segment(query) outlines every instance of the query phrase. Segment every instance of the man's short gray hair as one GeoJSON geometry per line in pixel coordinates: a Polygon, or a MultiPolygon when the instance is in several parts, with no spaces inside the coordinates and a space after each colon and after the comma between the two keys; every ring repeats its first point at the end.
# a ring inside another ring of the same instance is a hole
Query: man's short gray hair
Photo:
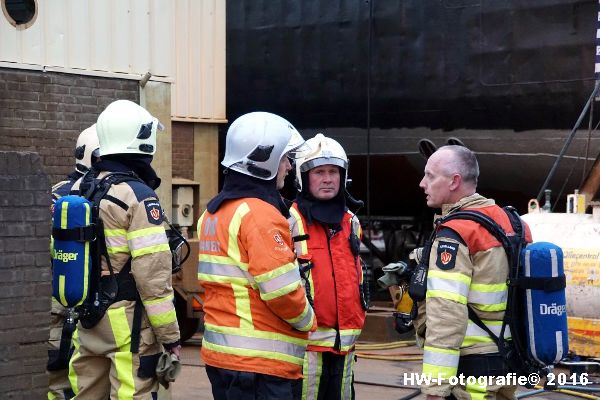
{"type": "Polygon", "coordinates": [[[446,164],[445,168],[448,175],[458,174],[462,176],[463,181],[471,183],[476,186],[478,182],[479,172],[479,165],[475,153],[464,146],[454,145],[447,145],[439,148],[438,150],[447,150],[453,153],[454,157],[453,161],[446,164]]]}

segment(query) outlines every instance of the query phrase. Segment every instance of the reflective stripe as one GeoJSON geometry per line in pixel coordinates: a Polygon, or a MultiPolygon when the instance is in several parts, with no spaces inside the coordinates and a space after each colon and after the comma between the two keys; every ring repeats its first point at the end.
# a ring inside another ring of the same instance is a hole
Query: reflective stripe
{"type": "Polygon", "coordinates": [[[492,304],[488,305],[482,304],[472,303],[473,308],[474,308],[481,311],[488,312],[492,312],[505,311],[506,309],[506,303],[504,302],[505,303],[492,304]]]}
{"type": "Polygon", "coordinates": [[[344,372],[342,377],[341,388],[341,399],[352,399],[352,379],[353,381],[352,367],[354,363],[354,352],[350,352],[345,355],[344,364],[344,372]]]}
{"type": "Polygon", "coordinates": [[[461,273],[455,272],[449,272],[438,270],[430,270],[428,273],[428,279],[431,277],[435,278],[439,278],[451,281],[455,281],[464,283],[467,285],[471,285],[471,277],[461,273]]]}
{"type": "Polygon", "coordinates": [[[170,324],[174,322],[176,318],[175,310],[173,302],[174,296],[173,294],[165,298],[161,298],[143,302],[145,308],[149,319],[152,325],[156,327],[170,324]]]}
{"type": "MultiPolygon", "coordinates": [[[[469,321],[467,327],[461,348],[469,347],[475,344],[484,343],[494,343],[493,339],[486,332],[471,321],[469,321]]],[[[484,324],[498,337],[500,336],[500,332],[502,327],[502,321],[493,321],[483,320],[484,324]]],[[[506,326],[504,334],[504,339],[511,339],[510,327],[506,326]]]]}
{"type": "MultiPolygon", "coordinates": [[[[290,222],[292,232],[292,237],[304,236],[306,232],[304,227],[300,213],[292,206],[289,211],[291,215],[289,220],[290,222]]],[[[300,241],[295,241],[294,246],[296,250],[296,255],[299,256],[304,255],[308,253],[308,247],[307,240],[300,241]]]]}
{"type": "Polygon", "coordinates": [[[217,264],[234,265],[238,267],[244,271],[248,271],[248,263],[236,263],[231,257],[225,256],[220,256],[202,253],[199,253],[199,262],[205,262],[217,264]]]}
{"type": "Polygon", "coordinates": [[[429,346],[425,346],[423,354],[423,363],[444,367],[457,368],[459,362],[460,352],[459,350],[453,350],[434,348],[429,346]]]}
{"type": "Polygon", "coordinates": [[[223,334],[247,337],[252,337],[273,340],[279,342],[291,343],[299,346],[306,347],[306,339],[297,338],[290,336],[283,335],[280,333],[266,331],[254,330],[250,331],[242,328],[221,326],[208,323],[205,323],[205,329],[214,332],[223,334]]]}
{"type": "Polygon", "coordinates": [[[463,297],[469,296],[469,286],[463,282],[456,281],[452,281],[444,279],[432,277],[427,277],[427,290],[437,290],[444,291],[457,294],[463,297]]]}
{"type": "Polygon", "coordinates": [[[153,327],[158,327],[165,326],[171,324],[175,322],[177,318],[176,316],[176,312],[174,308],[169,311],[165,312],[161,314],[157,314],[153,315],[148,314],[148,318],[150,322],[153,327]]]}
{"type": "MultiPolygon", "coordinates": [[[[430,374],[433,378],[439,376],[443,379],[448,379],[453,376],[457,376],[457,368],[445,367],[423,363],[422,368],[422,372],[425,376],[430,374]]],[[[437,384],[440,384],[439,380],[437,384]]]]}
{"type": "Polygon", "coordinates": [[[147,228],[127,233],[128,243],[132,257],[137,257],[148,254],[164,251],[170,251],[166,235],[163,226],[157,227],[147,228]]]}
{"type": "Polygon", "coordinates": [[[74,348],[73,353],[69,360],[68,377],[71,387],[75,395],[77,395],[79,391],[77,376],[76,372],[73,367],[73,362],[77,360],[80,356],[79,347],[79,342],[78,338],[79,328],[76,328],[72,336],[72,344],[74,348]]]}
{"type": "Polygon", "coordinates": [[[478,383],[472,384],[467,383],[465,386],[465,390],[470,396],[471,400],[485,400],[486,396],[487,390],[485,385],[479,385],[478,383]]]}
{"type": "Polygon", "coordinates": [[[123,248],[128,251],[128,245],[126,235],[120,235],[118,236],[104,236],[106,237],[106,241],[107,247],[112,248],[123,248]]]}
{"type": "MultiPolygon", "coordinates": [[[[311,345],[325,347],[335,347],[336,330],[332,328],[324,328],[320,327],[314,332],[309,332],[309,344],[311,345]]],[[[356,342],[361,333],[361,329],[350,329],[346,330],[340,330],[340,351],[348,351],[356,342]]]]}
{"type": "Polygon", "coordinates": [[[236,313],[240,319],[240,328],[247,329],[254,329],[253,319],[252,315],[249,295],[248,290],[245,286],[236,285],[232,285],[233,292],[236,306],[236,313]]]}
{"type": "Polygon", "coordinates": [[[135,257],[139,257],[144,255],[156,253],[161,252],[169,252],[170,250],[168,243],[164,243],[164,244],[157,245],[149,247],[146,247],[139,250],[133,251],[131,251],[131,256],[135,258],[135,257]]]}
{"type": "Polygon", "coordinates": [[[323,363],[322,361],[323,353],[319,352],[307,351],[304,359],[303,372],[304,376],[302,390],[302,400],[317,400],[317,396],[319,391],[319,387],[322,374],[322,369],[323,363]]]}
{"type": "Polygon", "coordinates": [[[239,205],[234,214],[230,222],[228,230],[229,234],[228,250],[227,253],[236,263],[241,262],[241,257],[240,250],[238,244],[238,236],[241,224],[243,218],[250,210],[248,204],[244,202],[239,205]]]}
{"type": "Polygon", "coordinates": [[[301,314],[298,317],[284,320],[289,324],[295,328],[299,330],[304,331],[308,330],[312,325],[314,321],[314,313],[308,302],[306,302],[305,308],[301,314]]]}
{"type": "MultiPolygon", "coordinates": [[[[243,270],[238,266],[234,265],[215,263],[200,261],[198,265],[198,270],[197,279],[201,281],[237,285],[244,287],[249,286],[256,290],[257,286],[254,281],[254,277],[247,272],[243,270]]],[[[231,262],[232,260],[228,257],[219,257],[219,259],[231,262]]],[[[211,259],[215,259],[215,257],[211,257],[211,259]]]]}
{"type": "Polygon", "coordinates": [[[132,399],[135,391],[133,360],[133,354],[130,347],[131,343],[131,334],[124,306],[112,309],[108,309],[107,314],[109,318],[111,327],[115,342],[118,351],[114,353],[116,371],[118,380],[120,384],[117,393],[117,399],[132,399]]]}
{"type": "Polygon", "coordinates": [[[427,290],[426,294],[426,298],[441,298],[449,300],[454,301],[461,304],[467,304],[467,298],[464,296],[459,295],[452,293],[444,291],[436,290],[427,290]]]}
{"type": "Polygon", "coordinates": [[[333,347],[335,342],[336,332],[334,329],[317,327],[317,331],[309,332],[309,343],[315,345],[327,347],[333,347]]]}
{"type": "Polygon", "coordinates": [[[105,240],[107,247],[108,254],[124,253],[129,254],[129,247],[127,241],[127,231],[124,229],[104,229],[105,240]]]}
{"type": "MultiPolygon", "coordinates": [[[[292,268],[286,272],[272,279],[258,284],[261,292],[261,298],[266,301],[285,295],[297,289],[300,284],[300,279],[299,270],[295,263],[291,263],[274,270],[278,272],[281,268],[286,269],[292,268]]],[[[259,276],[255,276],[255,280],[258,280],[259,276]]]]}
{"type": "Polygon", "coordinates": [[[206,211],[202,213],[202,214],[198,220],[197,224],[197,228],[196,232],[199,234],[201,231],[202,233],[201,228],[205,214],[208,212],[206,211]]]}
{"type": "Polygon", "coordinates": [[[126,237],[127,235],[127,231],[124,229],[104,229],[104,233],[106,238],[111,237],[121,236],[126,237]]]}
{"type": "Polygon", "coordinates": [[[223,276],[232,277],[244,278],[250,281],[254,282],[254,277],[247,272],[243,270],[239,267],[235,265],[231,265],[216,263],[205,262],[201,261],[198,268],[198,272],[202,274],[223,276]]]}
{"type": "Polygon", "coordinates": [[[485,305],[499,304],[503,303],[506,304],[507,298],[507,291],[499,292],[489,292],[487,293],[483,292],[471,291],[468,296],[469,303],[480,304],[485,305]]]}
{"type": "Polygon", "coordinates": [[[61,229],[67,229],[68,225],[67,224],[68,212],[68,208],[69,204],[68,201],[63,201],[61,211],[61,221],[60,226],[61,224],[61,229]]]}
{"type": "Polygon", "coordinates": [[[426,298],[442,298],[454,301],[463,304],[467,304],[467,296],[468,290],[465,294],[464,287],[468,287],[471,283],[471,279],[469,276],[459,273],[434,270],[429,270],[427,280],[428,289],[426,293],[426,298]],[[434,287],[430,288],[430,280],[434,287]]]}
{"type": "MultiPolygon", "coordinates": [[[[486,332],[471,321],[469,321],[465,335],[468,336],[490,336],[486,332]]],[[[502,321],[481,321],[497,336],[499,336],[501,331],[502,325],[502,321]]],[[[508,324],[505,329],[504,336],[506,339],[511,337],[510,329],[508,324]]]]}
{"type": "Polygon", "coordinates": [[[244,349],[243,355],[252,355],[247,351],[256,351],[266,358],[279,359],[301,365],[303,361],[305,350],[304,346],[277,340],[219,333],[208,330],[204,332],[202,346],[216,345],[231,349],[244,349]]]}

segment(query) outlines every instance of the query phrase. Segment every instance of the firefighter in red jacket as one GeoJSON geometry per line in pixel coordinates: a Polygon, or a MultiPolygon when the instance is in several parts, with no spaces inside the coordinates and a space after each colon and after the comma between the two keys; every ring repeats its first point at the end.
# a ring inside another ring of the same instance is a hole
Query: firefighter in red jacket
{"type": "Polygon", "coordinates": [[[354,346],[364,324],[367,305],[363,287],[363,272],[359,254],[360,238],[362,234],[358,219],[346,206],[346,187],[348,160],[344,150],[337,141],[320,134],[305,142],[308,148],[297,161],[297,183],[300,190],[291,208],[289,222],[302,275],[317,317],[317,331],[309,333],[309,342],[304,361],[302,389],[302,398],[310,400],[323,399],[354,399],[353,381],[354,346]]]}

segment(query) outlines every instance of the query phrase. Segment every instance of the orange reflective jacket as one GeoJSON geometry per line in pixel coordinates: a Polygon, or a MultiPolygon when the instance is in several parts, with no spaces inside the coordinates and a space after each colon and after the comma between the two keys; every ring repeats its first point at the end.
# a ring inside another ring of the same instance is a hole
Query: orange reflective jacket
{"type": "Polygon", "coordinates": [[[205,318],[205,330],[201,353],[206,364],[220,368],[261,373],[292,379],[300,378],[308,331],[316,326],[313,310],[307,301],[292,248],[288,224],[279,211],[270,204],[255,198],[244,198],[225,201],[213,215],[206,210],[198,222],[199,249],[198,279],[205,290],[203,295],[205,318]]]}
{"type": "Polygon", "coordinates": [[[327,226],[315,221],[310,226],[298,208],[295,202],[290,210],[290,228],[295,239],[295,250],[300,263],[312,263],[312,267],[306,274],[309,282],[318,324],[317,331],[310,333],[308,349],[312,351],[330,351],[342,355],[352,349],[361,332],[365,319],[365,312],[362,306],[359,288],[363,280],[362,269],[359,258],[352,253],[349,238],[352,232],[360,238],[362,234],[359,221],[349,210],[345,213],[341,222],[341,230],[330,236],[327,226]]]}

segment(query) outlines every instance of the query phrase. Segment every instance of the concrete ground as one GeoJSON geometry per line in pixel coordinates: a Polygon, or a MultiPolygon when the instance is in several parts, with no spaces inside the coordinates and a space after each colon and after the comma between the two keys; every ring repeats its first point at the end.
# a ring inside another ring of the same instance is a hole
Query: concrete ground
{"type": "MultiPolygon", "coordinates": [[[[404,374],[420,371],[422,361],[392,361],[359,357],[358,361],[355,365],[355,390],[357,399],[382,400],[397,400],[416,392],[414,388],[404,388],[404,374]]],[[[204,365],[200,357],[200,348],[201,336],[198,334],[183,346],[182,357],[183,366],[181,374],[167,393],[163,391],[160,395],[160,399],[183,400],[193,399],[198,400],[212,399],[211,386],[204,369],[204,365]]],[[[422,352],[414,346],[385,350],[361,350],[367,357],[388,354],[388,356],[402,354],[412,356],[422,352]]],[[[575,398],[564,394],[547,392],[535,396],[535,399],[559,400],[575,398]]],[[[520,387],[519,394],[530,390],[520,387]]],[[[415,399],[424,399],[425,395],[418,395],[415,399]]],[[[588,393],[596,396],[600,393],[588,393]]],[[[594,380],[600,380],[597,375],[594,380]]]]}

